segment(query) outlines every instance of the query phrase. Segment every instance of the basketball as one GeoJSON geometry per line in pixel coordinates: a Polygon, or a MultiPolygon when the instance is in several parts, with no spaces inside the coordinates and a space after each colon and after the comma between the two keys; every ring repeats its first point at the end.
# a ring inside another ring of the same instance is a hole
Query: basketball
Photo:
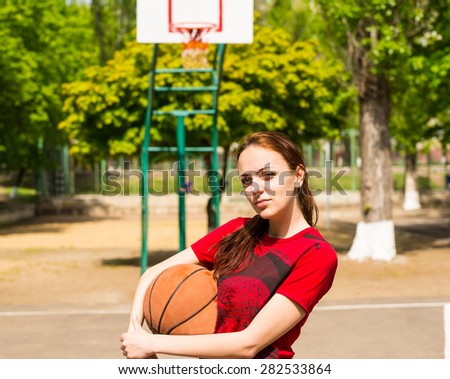
{"type": "Polygon", "coordinates": [[[181,264],[168,268],[155,278],[149,286],[144,297],[144,317],[150,330],[156,334],[214,334],[217,314],[217,286],[211,272],[204,267],[194,264],[181,264]]]}

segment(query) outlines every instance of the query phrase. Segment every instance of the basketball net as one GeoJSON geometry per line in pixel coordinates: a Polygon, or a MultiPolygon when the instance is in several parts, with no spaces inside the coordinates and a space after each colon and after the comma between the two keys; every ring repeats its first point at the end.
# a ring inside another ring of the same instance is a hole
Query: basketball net
{"type": "Polygon", "coordinates": [[[187,69],[206,68],[208,67],[208,44],[206,38],[208,34],[215,26],[214,24],[200,23],[193,23],[189,24],[177,24],[173,26],[179,33],[183,34],[185,40],[182,45],[183,49],[181,56],[183,68],[187,69]]]}

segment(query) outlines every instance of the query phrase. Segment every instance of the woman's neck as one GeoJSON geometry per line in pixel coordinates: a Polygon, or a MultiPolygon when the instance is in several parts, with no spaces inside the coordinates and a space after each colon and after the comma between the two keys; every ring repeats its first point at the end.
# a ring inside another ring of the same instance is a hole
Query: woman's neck
{"type": "Polygon", "coordinates": [[[306,228],[311,227],[306,221],[302,213],[299,211],[294,213],[293,213],[291,217],[287,217],[282,220],[278,221],[273,220],[269,220],[269,224],[268,235],[275,238],[288,238],[298,233],[306,228]]]}

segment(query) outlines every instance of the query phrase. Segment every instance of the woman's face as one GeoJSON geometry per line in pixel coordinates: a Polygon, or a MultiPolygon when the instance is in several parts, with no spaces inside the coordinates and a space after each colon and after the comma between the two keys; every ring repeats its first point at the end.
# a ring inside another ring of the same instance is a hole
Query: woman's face
{"type": "Polygon", "coordinates": [[[285,160],[282,155],[274,151],[253,145],[249,145],[241,154],[238,161],[238,169],[244,193],[253,208],[262,218],[272,220],[281,220],[287,211],[291,211],[298,208],[297,203],[296,189],[302,184],[304,172],[300,167],[293,171],[285,160]]]}

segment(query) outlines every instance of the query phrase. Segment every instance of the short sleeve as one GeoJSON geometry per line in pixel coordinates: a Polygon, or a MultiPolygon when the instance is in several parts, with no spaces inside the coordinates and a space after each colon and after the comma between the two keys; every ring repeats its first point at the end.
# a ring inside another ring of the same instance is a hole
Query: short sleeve
{"type": "Polygon", "coordinates": [[[199,260],[206,268],[212,269],[214,264],[214,257],[216,250],[215,246],[221,239],[239,229],[243,226],[248,219],[240,217],[231,220],[223,225],[215,229],[191,245],[191,247],[199,260]]]}
{"type": "Polygon", "coordinates": [[[296,263],[288,276],[278,289],[277,293],[281,294],[298,303],[309,314],[322,297],[328,292],[332,285],[337,268],[337,255],[333,248],[327,243],[320,243],[305,253],[296,263]]]}

